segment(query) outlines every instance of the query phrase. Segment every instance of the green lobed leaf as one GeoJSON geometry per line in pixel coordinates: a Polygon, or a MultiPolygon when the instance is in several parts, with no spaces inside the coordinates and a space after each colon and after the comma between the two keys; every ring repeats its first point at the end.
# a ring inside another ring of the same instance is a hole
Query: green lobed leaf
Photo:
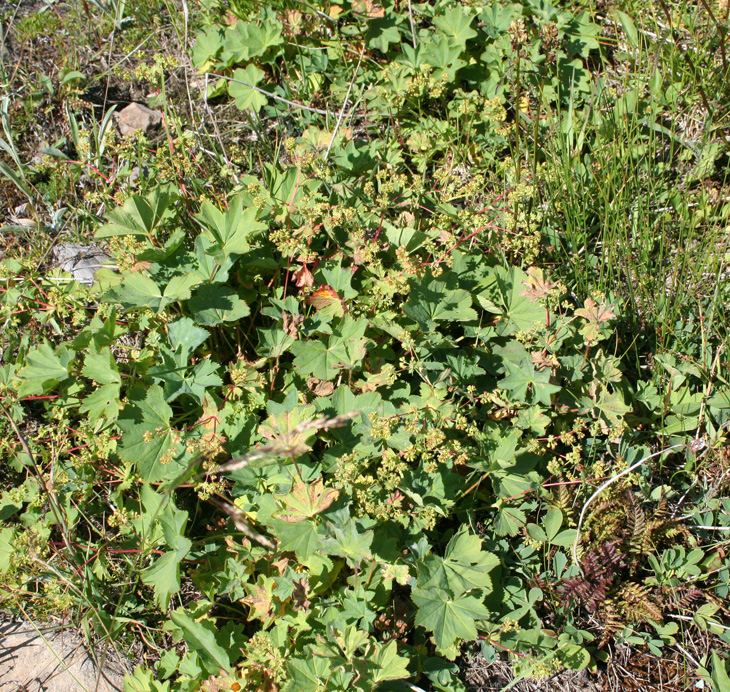
{"type": "Polygon", "coordinates": [[[412,598],[418,609],[415,619],[416,626],[421,626],[433,633],[433,638],[438,650],[453,661],[454,647],[459,640],[474,640],[477,635],[475,621],[479,619],[489,619],[490,613],[478,597],[470,595],[463,595],[455,597],[442,589],[413,589],[412,598]]]}
{"type": "Polygon", "coordinates": [[[497,534],[501,536],[507,535],[512,536],[516,536],[526,524],[526,518],[524,512],[520,509],[512,507],[503,506],[497,513],[494,523],[494,529],[497,534]]]}
{"type": "Polygon", "coordinates": [[[236,195],[231,199],[229,207],[226,211],[222,211],[210,202],[204,202],[201,207],[201,211],[196,217],[205,227],[213,244],[206,252],[214,257],[219,264],[223,264],[226,258],[232,255],[241,255],[250,249],[250,236],[267,227],[263,223],[256,221],[257,208],[253,206],[243,209],[243,195],[236,195]]]}
{"type": "Polygon", "coordinates": [[[110,289],[108,297],[118,302],[125,308],[136,308],[148,307],[159,313],[172,302],[189,299],[192,288],[204,280],[197,272],[189,272],[183,275],[173,277],[166,286],[164,290],[150,277],[140,272],[132,272],[124,275],[120,284],[110,289]]]}
{"type": "Polygon", "coordinates": [[[169,605],[170,597],[179,592],[181,587],[180,576],[180,566],[182,561],[188,554],[193,544],[184,534],[188,519],[188,513],[175,507],[171,501],[164,505],[163,511],[156,516],[162,528],[162,534],[167,545],[171,549],[155,560],[152,564],[142,572],[141,577],[144,583],[154,588],[156,602],[162,611],[166,611],[169,605]]]}
{"type": "Polygon", "coordinates": [[[378,683],[389,680],[400,680],[409,678],[410,674],[408,670],[409,659],[403,656],[398,655],[398,647],[395,640],[392,640],[384,646],[378,648],[373,656],[372,661],[376,669],[373,679],[374,683],[378,683]]]}
{"type": "Polygon", "coordinates": [[[192,319],[185,317],[177,320],[167,325],[167,333],[172,349],[183,354],[187,357],[193,351],[204,343],[209,338],[210,334],[208,330],[198,327],[192,319]]]}
{"type": "Polygon", "coordinates": [[[322,542],[322,549],[329,555],[344,557],[351,567],[356,567],[364,560],[372,559],[372,553],[371,548],[374,536],[374,531],[362,531],[354,519],[350,519],[343,527],[334,529],[332,535],[322,542]]]}
{"type": "Polygon", "coordinates": [[[305,562],[321,549],[322,536],[317,527],[311,520],[293,523],[273,519],[266,523],[279,540],[278,549],[282,552],[294,552],[299,560],[305,562]]]}
{"type": "Polygon", "coordinates": [[[135,465],[139,474],[144,480],[152,482],[171,479],[181,472],[184,466],[178,459],[179,455],[174,444],[170,422],[172,410],[165,400],[162,388],[157,385],[153,385],[147,390],[140,387],[132,390],[127,397],[127,404],[119,416],[117,424],[123,433],[118,454],[122,459],[135,465]],[[171,454],[174,458],[168,461],[171,454]]]}
{"type": "Polygon", "coordinates": [[[404,313],[413,319],[424,329],[430,329],[433,323],[446,320],[460,322],[476,320],[478,316],[475,310],[471,306],[471,297],[469,293],[462,289],[448,287],[446,281],[436,280],[430,280],[426,277],[422,280],[413,284],[407,301],[403,308],[404,313]]]}
{"type": "Polygon", "coordinates": [[[387,53],[391,44],[398,44],[401,39],[399,30],[395,21],[389,17],[382,17],[369,22],[369,28],[366,37],[366,42],[368,47],[377,49],[383,54],[387,53]]]}
{"type": "Polygon", "coordinates": [[[484,289],[477,295],[477,299],[485,309],[498,315],[499,319],[497,330],[500,335],[509,335],[524,331],[528,331],[535,326],[546,324],[546,310],[538,303],[532,301],[530,297],[523,295],[524,284],[528,279],[528,274],[516,267],[505,269],[501,267],[490,268],[489,276],[480,284],[484,289]]]}
{"type": "Polygon", "coordinates": [[[193,618],[188,612],[179,608],[171,613],[170,618],[173,623],[182,630],[186,644],[189,648],[197,653],[200,658],[206,665],[210,674],[217,674],[222,670],[230,673],[231,664],[228,652],[217,641],[217,632],[215,624],[211,620],[193,618]]]}
{"type": "Polygon", "coordinates": [[[223,42],[221,32],[217,27],[209,27],[204,30],[197,33],[195,39],[195,43],[191,50],[191,58],[193,65],[201,71],[205,71],[205,67],[212,64],[220,52],[223,46],[223,42]]]}
{"type": "Polygon", "coordinates": [[[179,592],[181,588],[180,573],[180,562],[182,558],[175,552],[166,552],[166,553],[154,560],[152,564],[141,572],[141,579],[144,584],[153,588],[157,605],[163,611],[167,610],[171,596],[179,592]]]}
{"type": "Polygon", "coordinates": [[[457,6],[447,9],[443,16],[434,19],[434,25],[443,31],[444,34],[450,38],[454,46],[464,48],[468,40],[475,37],[478,33],[471,26],[474,16],[467,8],[457,6]]]}
{"type": "Polygon", "coordinates": [[[228,88],[230,94],[235,100],[236,107],[241,110],[246,110],[250,109],[257,112],[268,103],[267,97],[258,90],[252,87],[257,87],[266,74],[253,64],[249,64],[245,69],[236,69],[233,74],[232,79],[237,81],[231,81],[228,88]]]}
{"type": "Polygon", "coordinates": [[[96,352],[89,352],[85,358],[82,370],[82,374],[100,384],[108,385],[121,383],[121,379],[116,362],[109,347],[105,347],[96,352]]]}
{"type": "Polygon", "coordinates": [[[156,381],[164,384],[166,402],[171,402],[183,395],[190,395],[202,403],[208,389],[221,386],[224,382],[218,373],[220,367],[216,362],[206,359],[202,360],[193,367],[189,366],[187,353],[179,350],[174,353],[167,349],[161,349],[162,363],[149,369],[148,373],[156,381]]]}
{"type": "Polygon", "coordinates": [[[96,427],[96,423],[103,419],[108,424],[115,422],[119,414],[121,385],[116,383],[103,385],[84,398],[79,410],[82,413],[87,413],[92,426],[96,427]]]}
{"type": "Polygon", "coordinates": [[[126,200],[123,206],[113,209],[107,216],[107,223],[96,232],[96,238],[105,238],[115,236],[133,235],[143,237],[152,237],[171,205],[180,196],[171,185],[158,185],[145,197],[138,195],[133,195],[126,200]]]}
{"type": "Polygon", "coordinates": [[[238,21],[233,25],[226,29],[222,43],[222,49],[221,58],[223,62],[229,65],[234,64],[240,64],[246,62],[250,59],[250,54],[248,45],[249,39],[249,26],[248,22],[238,21]]]}
{"type": "Polygon", "coordinates": [[[282,35],[282,26],[279,22],[265,21],[260,24],[248,24],[248,30],[247,45],[250,58],[262,56],[271,48],[280,46],[283,42],[282,35]]]}
{"type": "Polygon", "coordinates": [[[334,344],[329,340],[309,340],[307,341],[295,341],[291,346],[291,350],[294,355],[294,367],[302,374],[311,374],[321,380],[329,380],[335,377],[342,369],[345,362],[349,357],[345,343],[341,340],[336,340],[334,344]]]}
{"type": "Polygon", "coordinates": [[[291,658],[286,663],[291,679],[285,688],[286,692],[323,692],[325,688],[327,678],[329,677],[330,663],[326,658],[314,656],[310,656],[306,658],[291,658]]]}
{"type": "Polygon", "coordinates": [[[473,589],[492,590],[492,583],[489,573],[499,564],[499,560],[495,555],[482,550],[482,543],[479,537],[468,532],[467,528],[462,528],[448,543],[444,557],[434,556],[427,556],[419,566],[418,585],[420,589],[438,588],[455,595],[460,595],[473,589]]]}
{"type": "Polygon", "coordinates": [[[69,376],[69,365],[75,356],[74,352],[64,346],[60,347],[54,351],[48,342],[44,342],[27,354],[24,367],[18,373],[20,384],[18,391],[19,398],[37,394],[42,394],[50,390],[69,376]]]}
{"type": "Polygon", "coordinates": [[[560,391],[560,387],[550,383],[551,372],[549,368],[538,372],[531,361],[525,360],[518,366],[513,365],[510,361],[505,361],[505,366],[509,374],[499,381],[499,386],[509,392],[513,401],[521,401],[529,403],[539,403],[549,407],[551,403],[551,395],[560,391]]]}
{"type": "Polygon", "coordinates": [[[250,310],[247,304],[234,290],[224,286],[212,284],[205,284],[199,287],[188,302],[188,306],[198,324],[206,326],[215,326],[221,323],[237,321],[250,314],[250,310]]]}

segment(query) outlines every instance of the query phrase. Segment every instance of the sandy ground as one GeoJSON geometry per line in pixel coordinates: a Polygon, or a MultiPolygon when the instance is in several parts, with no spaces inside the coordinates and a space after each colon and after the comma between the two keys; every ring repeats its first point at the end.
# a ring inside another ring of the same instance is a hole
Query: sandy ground
{"type": "MultiPolygon", "coordinates": [[[[121,692],[123,676],[126,671],[121,666],[106,662],[100,672],[82,638],[76,632],[25,622],[2,622],[0,626],[0,692],[121,692]]],[[[96,651],[97,657],[102,656],[104,651],[96,651]]]]}

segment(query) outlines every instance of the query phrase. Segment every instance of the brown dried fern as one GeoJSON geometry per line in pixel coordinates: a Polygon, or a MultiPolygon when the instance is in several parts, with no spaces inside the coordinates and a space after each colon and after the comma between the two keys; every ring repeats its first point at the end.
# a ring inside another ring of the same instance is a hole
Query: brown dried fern
{"type": "Polygon", "coordinates": [[[629,552],[643,554],[649,551],[651,547],[651,535],[648,529],[646,515],[635,495],[631,490],[626,490],[625,495],[628,507],[626,507],[629,538],[628,542],[629,546],[629,552]]]}
{"type": "Polygon", "coordinates": [[[572,603],[582,607],[590,613],[596,613],[601,604],[605,602],[617,579],[620,575],[620,571],[624,566],[624,557],[617,551],[617,542],[604,542],[596,549],[586,554],[581,561],[581,575],[566,580],[558,586],[557,591],[564,606],[568,606],[572,603]]]}
{"type": "Polygon", "coordinates": [[[549,505],[553,508],[559,509],[569,521],[573,520],[574,509],[573,505],[574,495],[567,484],[561,483],[553,487],[550,498],[549,505]]]}
{"type": "Polygon", "coordinates": [[[613,599],[618,611],[623,617],[627,623],[631,623],[643,621],[662,622],[663,617],[661,608],[649,597],[653,594],[651,586],[638,584],[634,582],[624,582],[613,599]]]}

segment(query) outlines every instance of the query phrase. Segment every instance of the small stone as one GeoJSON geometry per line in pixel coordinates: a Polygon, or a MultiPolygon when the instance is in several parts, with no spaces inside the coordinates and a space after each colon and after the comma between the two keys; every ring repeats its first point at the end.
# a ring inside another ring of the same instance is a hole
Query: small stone
{"type": "Polygon", "coordinates": [[[9,49],[10,38],[7,26],[2,22],[0,22],[0,61],[10,60],[10,47],[9,49]]]}
{"type": "Polygon", "coordinates": [[[119,112],[117,116],[117,122],[120,133],[124,136],[128,136],[137,131],[143,131],[146,135],[158,128],[162,120],[162,114],[160,111],[152,110],[141,104],[135,103],[131,103],[119,112]]]}
{"type": "Polygon", "coordinates": [[[32,217],[35,213],[32,206],[27,203],[23,203],[23,204],[16,206],[9,215],[9,219],[11,224],[25,228],[32,228],[37,225],[36,221],[32,217]]]}
{"type": "Polygon", "coordinates": [[[110,258],[98,245],[85,245],[77,243],[64,243],[54,247],[53,252],[56,266],[66,272],[71,273],[75,280],[89,285],[94,283],[96,271],[104,266],[109,266],[106,261],[110,258]]]}

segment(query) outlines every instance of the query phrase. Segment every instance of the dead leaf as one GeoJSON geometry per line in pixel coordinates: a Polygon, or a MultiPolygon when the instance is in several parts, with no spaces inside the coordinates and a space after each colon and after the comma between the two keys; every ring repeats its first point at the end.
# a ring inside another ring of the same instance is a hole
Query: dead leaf
{"type": "Polygon", "coordinates": [[[370,18],[379,18],[384,16],[385,12],[384,8],[382,6],[378,5],[371,0],[354,0],[352,7],[354,11],[365,15],[370,18]]]}
{"type": "Polygon", "coordinates": [[[584,318],[587,322],[579,330],[587,343],[594,343],[599,339],[600,333],[600,323],[608,321],[616,316],[610,307],[603,303],[599,305],[591,298],[587,298],[584,307],[575,311],[576,316],[584,318]]]}
{"type": "Polygon", "coordinates": [[[334,384],[330,381],[324,381],[314,377],[310,377],[307,381],[307,385],[312,392],[317,396],[328,396],[334,392],[334,384]]]}
{"type": "Polygon", "coordinates": [[[135,263],[130,267],[130,271],[135,272],[139,272],[149,270],[151,266],[151,261],[135,261],[135,263]]]}
{"type": "Polygon", "coordinates": [[[286,570],[287,566],[289,562],[289,559],[284,557],[272,563],[272,567],[273,566],[279,571],[279,575],[283,575],[286,570]]]}
{"type": "Polygon", "coordinates": [[[313,517],[328,508],[339,496],[339,490],[332,488],[325,488],[323,479],[321,477],[309,485],[298,479],[291,491],[287,494],[278,498],[285,507],[273,516],[288,523],[297,523],[313,517]]]}
{"type": "Polygon", "coordinates": [[[544,350],[531,353],[531,356],[533,364],[537,370],[541,371],[545,369],[552,369],[556,364],[554,363],[553,356],[549,356],[544,350]]]}
{"type": "Polygon", "coordinates": [[[285,20],[285,24],[287,28],[287,34],[290,36],[296,36],[301,32],[303,27],[302,14],[299,10],[287,10],[284,14],[285,20]]]}
{"type": "Polygon", "coordinates": [[[365,381],[358,382],[356,386],[363,392],[369,392],[376,391],[379,387],[393,384],[396,378],[396,374],[395,367],[391,364],[385,364],[378,373],[367,373],[365,381]]]}
{"type": "Polygon", "coordinates": [[[535,267],[529,267],[526,272],[528,276],[527,280],[522,282],[525,287],[521,292],[521,296],[528,297],[533,302],[548,296],[551,291],[559,285],[557,282],[551,282],[545,279],[542,269],[535,267]]]}
{"type": "Polygon", "coordinates": [[[314,285],[314,277],[312,273],[305,264],[304,264],[294,271],[292,275],[296,286],[300,288],[305,287],[310,287],[314,285]]]}
{"type": "Polygon", "coordinates": [[[283,329],[287,336],[297,339],[298,335],[298,329],[304,321],[304,316],[300,315],[292,316],[285,312],[283,314],[283,329]]]}
{"type": "Polygon", "coordinates": [[[294,586],[294,590],[291,597],[295,610],[301,610],[308,611],[311,605],[311,601],[307,598],[309,591],[309,583],[306,576],[293,582],[294,586]]]}
{"type": "Polygon", "coordinates": [[[273,579],[267,583],[254,585],[245,585],[250,594],[241,600],[251,607],[251,616],[265,622],[273,616],[273,594],[276,584],[273,579]]]}
{"type": "Polygon", "coordinates": [[[329,306],[337,302],[342,302],[336,291],[330,285],[322,285],[306,299],[306,304],[314,307],[318,310],[329,306]]]}
{"type": "Polygon", "coordinates": [[[16,226],[20,226],[24,228],[31,228],[36,226],[36,222],[34,220],[26,218],[21,218],[11,215],[9,221],[16,226]]]}
{"type": "Polygon", "coordinates": [[[584,307],[575,311],[575,315],[582,317],[593,323],[598,323],[608,321],[616,316],[611,307],[602,302],[599,306],[592,298],[587,298],[584,307]]]}

